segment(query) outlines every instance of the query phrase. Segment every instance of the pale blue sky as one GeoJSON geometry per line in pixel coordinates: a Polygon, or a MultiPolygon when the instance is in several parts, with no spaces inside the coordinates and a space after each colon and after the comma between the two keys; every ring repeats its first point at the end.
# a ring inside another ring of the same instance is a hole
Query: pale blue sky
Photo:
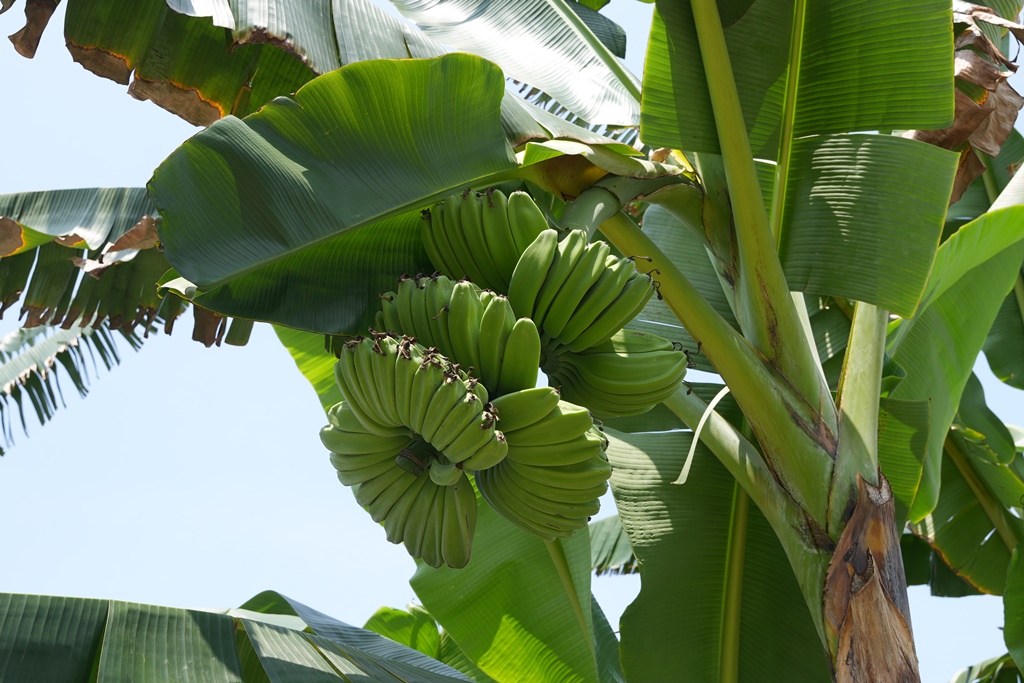
{"type": "MultiPolygon", "coordinates": [[[[186,607],[230,607],[269,587],[358,626],[381,605],[402,606],[415,598],[407,582],[415,566],[402,547],[392,545],[335,478],[316,434],[325,420],[314,395],[268,327],[258,325],[249,347],[206,349],[190,340],[191,319],[184,319],[173,336],[150,339],[139,354],[122,344],[123,364],[109,373],[102,371],[87,400],[80,401],[69,382],[62,383],[69,406],[44,428],[29,422],[31,438],[20,437],[0,464],[0,518],[4,520],[0,591],[100,597],[186,607]]],[[[153,105],[132,99],[122,86],[92,76],[71,61],[61,37],[62,4],[34,61],[22,60],[6,43],[0,45],[0,84],[7,95],[0,113],[3,147],[0,193],[76,187],[144,185],[154,168],[196,129],[153,105]]],[[[911,589],[912,610],[924,681],[948,680],[957,667],[1003,653],[1001,603],[996,597],[932,600],[923,589],[911,589]]],[[[624,25],[630,37],[628,64],[639,76],[651,6],[628,0],[613,0],[606,13],[624,25]]],[[[594,590],[613,625],[639,588],[638,577],[595,578],[594,590]]],[[[1024,424],[1020,394],[989,378],[983,377],[991,406],[1008,422],[1024,424]]],[[[0,34],[14,33],[22,21],[21,2],[0,18],[0,34]]],[[[14,308],[0,326],[0,333],[12,329],[14,308]]]]}

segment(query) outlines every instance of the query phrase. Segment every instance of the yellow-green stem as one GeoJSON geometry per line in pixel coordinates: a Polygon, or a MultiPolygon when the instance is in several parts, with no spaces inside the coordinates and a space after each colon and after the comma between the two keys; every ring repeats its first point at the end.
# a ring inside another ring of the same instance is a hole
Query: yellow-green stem
{"type": "Polygon", "coordinates": [[[750,499],[738,484],[734,489],[734,494],[730,524],[730,540],[726,563],[726,574],[723,589],[723,600],[720,631],[720,652],[719,683],[739,683],[739,671],[741,618],[746,541],[750,499]]]}
{"type": "Polygon", "coordinates": [[[807,342],[780,263],[763,201],[716,0],[690,0],[707,82],[714,85],[709,90],[729,191],[736,233],[739,274],[735,298],[738,319],[745,335],[757,349],[771,361],[806,400],[823,414],[832,429],[836,426],[836,417],[829,393],[807,342]]]}
{"type": "MultiPolygon", "coordinates": [[[[666,304],[696,340],[701,341],[703,352],[726,382],[744,413],[750,421],[776,472],[791,496],[824,528],[827,517],[827,489],[832,477],[833,422],[823,419],[818,406],[809,404],[794,387],[715,311],[679,270],[634,222],[620,213],[601,224],[601,231],[624,255],[651,258],[650,266],[658,271],[659,292],[666,304]]],[[[829,396],[827,405],[834,407],[829,396]]]]}
{"type": "Polygon", "coordinates": [[[587,643],[592,657],[596,656],[591,624],[588,620],[581,604],[562,543],[561,539],[545,540],[545,544],[579,624],[585,640],[587,643]]]}

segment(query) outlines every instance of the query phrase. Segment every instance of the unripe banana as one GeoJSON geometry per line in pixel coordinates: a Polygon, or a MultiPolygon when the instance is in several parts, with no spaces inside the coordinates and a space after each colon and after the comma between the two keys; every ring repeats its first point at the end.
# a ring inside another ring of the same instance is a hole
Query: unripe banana
{"type": "Polygon", "coordinates": [[[546,330],[544,322],[550,305],[584,253],[587,242],[587,234],[581,230],[572,230],[560,240],[555,256],[536,298],[533,311],[530,317],[534,319],[539,329],[546,330]]]}
{"type": "Polygon", "coordinates": [[[360,484],[355,490],[355,496],[358,503],[364,508],[368,508],[380,494],[392,484],[400,478],[409,475],[400,469],[392,467],[381,474],[360,484]]]}
{"type": "Polygon", "coordinates": [[[561,488],[587,488],[601,485],[610,475],[610,467],[604,457],[594,457],[579,463],[554,467],[541,467],[515,462],[506,457],[506,464],[520,473],[523,478],[561,488]]]}
{"type": "Polygon", "coordinates": [[[435,354],[424,354],[424,360],[417,369],[413,381],[413,389],[409,404],[409,419],[408,426],[417,433],[421,433],[427,410],[434,395],[438,389],[445,381],[447,363],[435,354]]]}
{"type": "Polygon", "coordinates": [[[430,231],[434,241],[444,260],[445,269],[438,263],[432,264],[443,274],[453,279],[463,278],[462,269],[452,246],[449,241],[448,233],[445,226],[445,203],[440,203],[430,208],[430,231]]]}
{"type": "Polygon", "coordinates": [[[472,456],[492,440],[497,439],[497,435],[494,429],[494,421],[487,412],[481,414],[480,420],[470,425],[441,452],[453,462],[460,463],[472,456]]]}
{"type": "Polygon", "coordinates": [[[429,470],[429,478],[436,484],[440,486],[451,486],[463,476],[462,470],[442,455],[432,461],[429,470]]]}
{"type": "Polygon", "coordinates": [[[436,270],[442,273],[449,273],[455,270],[450,266],[443,250],[437,242],[433,228],[432,211],[426,208],[421,214],[421,238],[430,260],[436,270]]]}
{"type": "Polygon", "coordinates": [[[506,438],[500,430],[496,430],[492,438],[469,457],[461,463],[463,469],[472,471],[488,469],[495,466],[507,457],[508,449],[506,438]]]}
{"type": "Polygon", "coordinates": [[[501,365],[501,370],[496,393],[500,395],[535,387],[539,368],[541,347],[539,334],[535,324],[530,318],[524,317],[517,320],[510,331],[504,349],[501,365]]]}
{"type": "Polygon", "coordinates": [[[514,312],[518,317],[529,317],[533,315],[536,301],[552,263],[557,253],[558,240],[556,231],[548,229],[541,232],[533,242],[524,250],[517,263],[510,282],[508,296],[514,312]]]}
{"type": "Polygon", "coordinates": [[[453,355],[464,371],[471,372],[470,368],[478,369],[480,365],[479,347],[480,321],[483,311],[477,286],[467,280],[455,284],[449,305],[448,323],[451,339],[453,355]]]}
{"type": "Polygon", "coordinates": [[[587,244],[584,253],[577,262],[574,268],[558,291],[548,309],[541,326],[543,339],[558,338],[573,314],[591,288],[606,271],[605,263],[610,249],[604,241],[587,244]]]}
{"type": "Polygon", "coordinates": [[[383,524],[388,542],[397,544],[402,542],[411,511],[421,490],[427,485],[432,483],[429,477],[420,476],[414,478],[410,486],[394,505],[384,520],[383,524]]]}
{"type": "Polygon", "coordinates": [[[396,454],[406,444],[412,435],[404,435],[380,436],[364,431],[357,432],[345,431],[332,426],[321,428],[320,435],[321,441],[328,450],[341,455],[355,455],[389,450],[396,454]]]}
{"type": "Polygon", "coordinates": [[[362,393],[362,382],[356,368],[356,352],[347,352],[347,345],[335,367],[335,375],[337,383],[348,407],[366,431],[381,436],[388,436],[404,434],[407,430],[403,428],[384,424],[374,415],[369,412],[365,406],[372,406],[373,402],[362,393]]]}
{"type": "Polygon", "coordinates": [[[496,296],[489,301],[480,319],[479,340],[479,364],[477,375],[485,385],[497,389],[499,384],[502,361],[509,336],[515,323],[515,318],[507,298],[503,296],[496,296]]]}
{"type": "Polygon", "coordinates": [[[397,297],[397,292],[393,291],[389,291],[381,294],[381,310],[375,321],[376,329],[383,331],[403,332],[401,320],[399,315],[397,297]]]}
{"type": "Polygon", "coordinates": [[[606,493],[608,484],[604,481],[592,486],[577,488],[565,488],[553,486],[546,482],[540,482],[525,477],[516,469],[506,464],[502,471],[502,475],[513,481],[521,488],[527,490],[540,497],[553,501],[560,501],[572,506],[585,506],[591,501],[598,499],[606,493]]]}
{"type": "Polygon", "coordinates": [[[412,486],[417,478],[409,473],[405,472],[398,477],[381,492],[366,508],[374,522],[380,523],[384,521],[391,512],[393,508],[412,486]]]}
{"type": "Polygon", "coordinates": [[[483,195],[471,193],[463,198],[461,205],[461,226],[470,252],[479,271],[480,279],[474,281],[481,287],[492,290],[507,291],[508,279],[502,275],[487,244],[483,219],[483,195]]]}
{"type": "Polygon", "coordinates": [[[419,342],[425,346],[435,346],[448,358],[454,358],[448,326],[449,303],[455,285],[454,281],[444,276],[438,276],[423,283],[425,299],[426,314],[430,322],[430,335],[419,342]]]}
{"type": "Polygon", "coordinates": [[[379,399],[383,409],[383,416],[389,424],[402,425],[402,420],[398,414],[395,391],[396,370],[394,360],[395,352],[399,343],[397,339],[388,335],[376,337],[377,345],[371,355],[373,375],[379,399]]]}
{"type": "Polygon", "coordinates": [[[544,386],[529,388],[504,394],[492,399],[491,403],[497,413],[503,432],[517,430],[532,424],[546,417],[559,403],[559,394],[553,387],[544,386]]]}
{"type": "Polygon", "coordinates": [[[627,283],[618,297],[603,311],[595,319],[588,328],[576,337],[572,343],[566,344],[571,351],[581,351],[587,348],[606,341],[641,311],[654,293],[653,279],[648,275],[639,274],[627,283]]]}
{"type": "Polygon", "coordinates": [[[602,312],[616,300],[629,280],[638,274],[632,259],[617,259],[609,265],[607,258],[605,270],[577,304],[556,340],[560,344],[570,344],[582,333],[588,329],[602,312]]]}
{"type": "Polygon", "coordinates": [[[475,493],[467,477],[461,476],[455,483],[445,488],[444,517],[442,527],[442,554],[445,564],[454,568],[460,568],[466,566],[470,560],[471,546],[475,530],[477,514],[477,505],[475,493]]]}
{"type": "Polygon", "coordinates": [[[476,393],[469,392],[454,406],[449,411],[431,439],[431,443],[441,452],[450,446],[452,442],[472,424],[480,422],[481,415],[484,410],[485,401],[481,400],[476,393]]]}
{"type": "Polygon", "coordinates": [[[427,529],[431,519],[431,512],[435,496],[445,487],[439,487],[427,477],[419,477],[425,483],[418,489],[405,525],[402,539],[410,556],[422,558],[426,544],[427,529]]]}
{"type": "Polygon", "coordinates": [[[559,443],[529,446],[517,446],[510,444],[509,448],[508,459],[516,464],[529,465],[537,467],[556,467],[569,466],[584,462],[593,458],[599,458],[604,447],[602,439],[586,433],[568,441],[559,443]]]}
{"type": "Polygon", "coordinates": [[[445,378],[432,397],[425,413],[421,428],[417,431],[429,442],[433,444],[435,435],[445,418],[459,405],[464,402],[467,395],[466,384],[459,380],[457,376],[450,376],[445,378]]]}
{"type": "Polygon", "coordinates": [[[589,411],[585,408],[566,401],[559,401],[546,416],[526,426],[513,430],[503,429],[510,447],[547,446],[571,441],[585,434],[593,425],[593,419],[589,411]]]}
{"type": "Polygon", "coordinates": [[[511,233],[519,254],[522,254],[541,232],[549,228],[543,213],[529,195],[521,191],[516,191],[509,196],[507,202],[507,212],[511,233]]]}
{"type": "Polygon", "coordinates": [[[423,534],[421,552],[421,558],[428,565],[436,568],[443,564],[443,532],[444,500],[446,493],[447,486],[439,486],[435,492],[429,509],[427,513],[427,522],[423,534]]]}
{"type": "Polygon", "coordinates": [[[344,456],[333,453],[330,454],[330,460],[336,471],[337,477],[344,486],[353,486],[361,484],[380,475],[394,467],[394,452],[386,452],[344,456]]]}
{"type": "Polygon", "coordinates": [[[482,282],[485,278],[472,251],[466,238],[461,219],[463,199],[460,195],[451,195],[444,201],[444,227],[451,247],[458,260],[460,270],[453,279],[467,278],[475,282],[482,282]]]}
{"type": "Polygon", "coordinates": [[[498,273],[505,284],[499,291],[507,293],[509,284],[521,251],[516,245],[509,223],[507,197],[499,190],[495,189],[487,191],[482,204],[482,217],[488,250],[492,256],[498,273]]]}

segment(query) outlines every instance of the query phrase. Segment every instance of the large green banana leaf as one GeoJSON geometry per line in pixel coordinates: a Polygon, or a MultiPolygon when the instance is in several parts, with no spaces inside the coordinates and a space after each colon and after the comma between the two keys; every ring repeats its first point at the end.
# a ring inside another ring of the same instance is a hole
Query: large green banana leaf
{"type": "MultiPolygon", "coordinates": [[[[887,350],[907,374],[890,396],[903,400],[930,400],[932,405],[931,430],[921,486],[910,512],[911,521],[919,521],[934,508],[939,494],[942,446],[959,404],[960,396],[998,310],[1017,277],[1024,254],[1024,237],[1019,228],[1024,212],[1020,206],[998,207],[964,227],[940,246],[919,313],[914,318],[901,321],[890,334],[887,350]]],[[[1012,196],[1017,182],[1004,191],[1004,196],[1012,196]]]]}
{"type": "Polygon", "coordinates": [[[588,525],[591,544],[591,565],[596,575],[609,574],[629,574],[638,573],[637,560],[618,515],[614,515],[592,522],[588,525]]]}
{"type": "Polygon", "coordinates": [[[217,682],[266,681],[270,683],[365,680],[395,683],[412,680],[435,683],[470,680],[457,670],[369,631],[351,627],[293,602],[288,603],[301,620],[268,619],[256,610],[242,610],[225,613],[180,609],[105,600],[2,594],[0,598],[0,679],[15,681],[128,681],[149,682],[176,681],[217,682]]]}
{"type": "Polygon", "coordinates": [[[786,556],[767,522],[713,455],[699,445],[687,484],[672,485],[682,468],[692,435],[688,432],[630,434],[606,429],[612,440],[608,455],[613,467],[612,484],[621,519],[637,557],[642,581],[641,592],[622,617],[621,663],[628,679],[654,683],[716,680],[820,682],[829,679],[828,664],[786,556]]]}

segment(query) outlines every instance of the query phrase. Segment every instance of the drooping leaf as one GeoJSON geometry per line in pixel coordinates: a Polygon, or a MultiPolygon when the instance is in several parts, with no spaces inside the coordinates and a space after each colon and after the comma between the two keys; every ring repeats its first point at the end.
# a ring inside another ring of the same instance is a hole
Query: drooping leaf
{"type": "Polygon", "coordinates": [[[915,498],[921,479],[924,460],[928,452],[928,441],[930,434],[931,405],[927,400],[917,401],[904,401],[883,397],[880,401],[877,448],[880,468],[890,484],[895,500],[895,520],[898,525],[903,525],[915,498]]]}
{"type": "Polygon", "coordinates": [[[961,451],[968,452],[976,457],[987,460],[998,465],[1008,465],[1016,457],[1016,451],[1011,434],[1001,420],[988,408],[980,380],[972,373],[969,377],[961,396],[957,415],[951,428],[949,436],[961,451]]]}
{"type": "Polygon", "coordinates": [[[609,574],[629,574],[638,573],[637,560],[630,545],[628,537],[617,514],[603,519],[591,522],[589,526],[591,545],[591,565],[596,575],[609,574]]]}
{"type": "Polygon", "coordinates": [[[1024,680],[1020,667],[1016,665],[1009,654],[991,658],[970,666],[959,671],[950,679],[949,683],[1019,683],[1024,680]]]}
{"type": "Polygon", "coordinates": [[[612,485],[622,521],[640,563],[641,593],[621,617],[622,665],[629,680],[662,681],[666,671],[685,672],[688,680],[720,680],[723,665],[733,667],[735,681],[827,681],[827,662],[788,561],[770,527],[755,507],[737,500],[743,495],[730,475],[704,447],[699,445],[687,485],[671,485],[679,474],[689,446],[691,433],[627,434],[605,431],[613,437],[608,456],[613,466],[612,485]],[[726,612],[729,597],[738,598],[738,613],[726,612]],[[786,638],[769,638],[764,634],[786,632],[786,638]]]}
{"type": "Polygon", "coordinates": [[[3,594],[0,600],[0,680],[46,680],[85,683],[89,681],[95,655],[102,641],[108,610],[108,601],[57,597],[3,594]]]}
{"type": "Polygon", "coordinates": [[[362,628],[369,630],[421,652],[430,657],[441,660],[440,651],[440,633],[436,622],[431,615],[422,608],[411,604],[407,610],[383,607],[373,614],[362,628]]]}
{"type": "MultiPolygon", "coordinates": [[[[565,588],[542,540],[515,527],[481,502],[471,562],[465,568],[457,570],[443,567],[437,570],[421,563],[410,582],[422,604],[473,662],[488,675],[496,680],[563,681],[597,681],[592,626],[585,633],[575,615],[565,588]]],[[[587,535],[581,532],[563,542],[577,596],[586,612],[590,613],[590,549],[587,535]]]]}

